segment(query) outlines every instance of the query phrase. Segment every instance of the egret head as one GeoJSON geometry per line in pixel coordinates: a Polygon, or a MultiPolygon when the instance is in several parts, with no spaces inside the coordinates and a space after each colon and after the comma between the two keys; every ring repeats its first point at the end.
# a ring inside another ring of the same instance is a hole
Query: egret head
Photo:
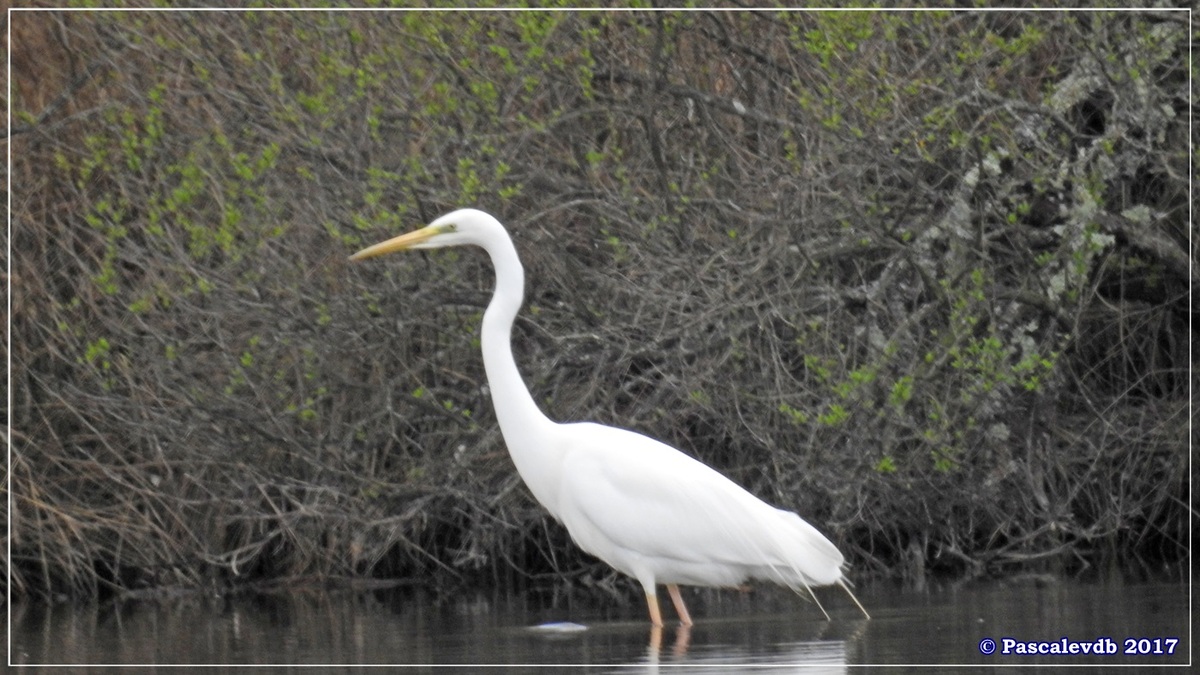
{"type": "Polygon", "coordinates": [[[425,227],[363,249],[352,255],[350,260],[359,260],[399,251],[414,249],[428,249],[466,245],[484,246],[497,236],[506,237],[505,229],[493,216],[475,209],[461,209],[441,216],[425,227]]]}

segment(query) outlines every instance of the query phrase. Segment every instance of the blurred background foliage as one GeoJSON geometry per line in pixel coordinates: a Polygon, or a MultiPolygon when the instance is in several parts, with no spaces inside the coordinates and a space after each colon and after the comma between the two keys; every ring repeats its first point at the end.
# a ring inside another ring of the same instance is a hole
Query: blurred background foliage
{"type": "Polygon", "coordinates": [[[526,306],[514,329],[515,354],[535,397],[553,419],[614,423],[658,437],[713,465],[767,501],[801,512],[849,554],[853,576],[1002,573],[1020,567],[1153,569],[1185,559],[1188,534],[1188,427],[1195,246],[1189,231],[1189,15],[1176,12],[191,12],[12,12],[11,441],[11,581],[15,597],[97,596],[143,589],[358,577],[429,577],[445,583],[525,583],[554,579],[634,593],[607,568],[577,551],[522,487],[494,422],[479,353],[479,323],[493,275],[480,251],[442,251],[350,266],[347,254],[466,205],[491,211],[510,227],[529,273],[526,306]]]}

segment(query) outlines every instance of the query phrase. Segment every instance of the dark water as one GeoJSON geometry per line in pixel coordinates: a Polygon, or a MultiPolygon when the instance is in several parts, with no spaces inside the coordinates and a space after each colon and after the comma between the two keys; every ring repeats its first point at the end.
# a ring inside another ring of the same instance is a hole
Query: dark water
{"type": "Polygon", "coordinates": [[[303,592],[232,599],[200,598],[112,603],[97,606],[13,607],[9,663],[23,670],[42,664],[130,665],[135,664],[204,664],[228,666],[239,664],[325,664],[338,671],[358,664],[510,664],[527,671],[548,672],[547,663],[575,672],[723,672],[752,665],[768,672],[843,672],[862,664],[908,665],[888,672],[924,672],[929,665],[958,664],[951,672],[968,672],[982,665],[1182,665],[1191,659],[1189,586],[1174,584],[1086,584],[1044,580],[1040,583],[998,582],[932,585],[920,592],[879,583],[858,589],[859,597],[872,614],[870,622],[835,588],[817,592],[833,621],[826,621],[814,605],[784,590],[762,588],[750,593],[690,589],[684,593],[697,624],[689,632],[670,624],[658,635],[650,629],[642,604],[595,596],[531,594],[506,597],[434,595],[416,589],[354,592],[303,592]],[[1006,638],[1050,650],[1087,642],[1115,652],[1098,655],[1002,654],[1006,638]],[[996,653],[983,654],[980,645],[985,638],[996,641],[996,653]],[[531,627],[553,622],[570,624],[540,629],[531,627]]]}

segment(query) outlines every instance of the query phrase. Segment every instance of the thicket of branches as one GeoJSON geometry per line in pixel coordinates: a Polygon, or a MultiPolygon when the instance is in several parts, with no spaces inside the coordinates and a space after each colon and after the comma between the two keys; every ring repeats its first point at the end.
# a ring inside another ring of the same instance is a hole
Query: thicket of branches
{"type": "Polygon", "coordinates": [[[454,250],[348,265],[348,253],[464,205],[487,209],[509,225],[529,274],[526,306],[515,328],[515,353],[535,397],[553,419],[601,421],[650,433],[712,464],[767,501],[801,512],[847,552],[853,573],[991,572],[1043,559],[1060,566],[1181,560],[1187,543],[1189,338],[1194,250],[1188,231],[1188,22],[1182,13],[238,13],[13,13],[11,578],[16,595],[53,596],[305,577],[434,575],[514,580],[554,572],[587,582],[609,583],[610,572],[581,555],[521,486],[494,422],[477,347],[493,274],[482,252],[454,250]]]}

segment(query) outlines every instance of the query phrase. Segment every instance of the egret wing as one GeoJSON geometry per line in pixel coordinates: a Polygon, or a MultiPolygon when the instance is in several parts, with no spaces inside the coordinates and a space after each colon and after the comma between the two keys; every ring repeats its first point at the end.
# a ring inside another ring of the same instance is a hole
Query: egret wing
{"type": "Polygon", "coordinates": [[[708,466],[664,444],[636,433],[599,425],[573,425],[577,437],[564,462],[562,503],[565,524],[580,546],[626,572],[620,561],[626,558],[654,562],[658,567],[688,571],[686,575],[708,574],[711,578],[690,580],[694,583],[738,583],[748,577],[769,577],[830,584],[840,575],[841,555],[825,537],[794,514],[766,504],[708,466]]]}

